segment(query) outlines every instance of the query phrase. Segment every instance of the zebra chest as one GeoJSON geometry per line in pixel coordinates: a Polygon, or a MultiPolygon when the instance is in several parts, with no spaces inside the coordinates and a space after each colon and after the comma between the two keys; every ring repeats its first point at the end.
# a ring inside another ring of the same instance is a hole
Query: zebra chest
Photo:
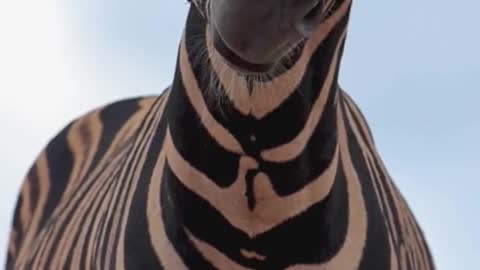
{"type": "MultiPolygon", "coordinates": [[[[158,155],[153,158],[151,172],[148,176],[141,180],[133,199],[126,228],[126,250],[143,250],[142,254],[129,253],[131,265],[154,257],[167,269],[284,269],[289,266],[305,264],[319,264],[329,260],[341,247],[345,237],[348,223],[347,188],[345,176],[338,168],[338,152],[330,165],[315,179],[292,192],[283,194],[276,189],[274,183],[285,180],[276,178],[274,172],[270,175],[267,167],[252,157],[244,156],[239,157],[234,180],[228,185],[220,185],[206,173],[177,149],[168,131],[158,155]],[[338,193],[338,196],[329,196],[330,192],[338,193]]],[[[219,166],[218,171],[223,171],[227,177],[230,169],[219,166]]],[[[293,183],[297,179],[288,179],[293,183]]]]}
{"type": "MultiPolygon", "coordinates": [[[[233,192],[225,191],[217,193],[217,198],[214,204],[200,194],[191,189],[180,181],[171,168],[167,167],[161,188],[160,205],[162,216],[158,217],[164,224],[164,233],[175,251],[186,266],[192,267],[200,261],[209,269],[283,269],[290,265],[320,263],[327,260],[338,251],[343,241],[347,225],[346,213],[339,215],[330,214],[331,208],[342,208],[341,202],[335,202],[327,199],[297,212],[294,207],[302,203],[298,202],[290,207],[271,198],[260,199],[254,209],[248,209],[245,193],[241,192],[235,196],[233,192]],[[208,268],[208,264],[216,268],[208,268]],[[290,216],[291,212],[297,215],[290,216]]],[[[340,189],[345,188],[340,181],[335,188],[340,189]]]]}

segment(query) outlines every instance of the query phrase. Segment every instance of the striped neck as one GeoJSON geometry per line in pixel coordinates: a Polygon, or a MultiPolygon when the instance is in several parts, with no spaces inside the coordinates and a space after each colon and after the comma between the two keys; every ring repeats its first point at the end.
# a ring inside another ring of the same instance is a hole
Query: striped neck
{"type": "Polygon", "coordinates": [[[329,17],[305,44],[300,56],[289,68],[270,80],[262,82],[250,82],[236,72],[223,62],[212,47],[209,31],[204,19],[196,8],[191,8],[180,46],[176,73],[167,113],[174,143],[182,156],[186,158],[191,164],[195,164],[219,186],[228,187],[237,181],[238,169],[243,164],[249,168],[245,170],[250,209],[255,207],[254,193],[255,185],[253,178],[260,172],[265,172],[271,180],[268,187],[257,187],[279,196],[286,196],[297,192],[311,182],[331,165],[337,149],[337,107],[336,102],[339,91],[337,81],[339,66],[344,44],[351,0],[342,1],[329,17]],[[217,165],[222,165],[222,170],[218,169],[217,165]]]}
{"type": "Polygon", "coordinates": [[[270,80],[261,83],[248,81],[222,62],[210,43],[209,31],[202,16],[194,9],[190,10],[186,28],[180,46],[175,77],[165,111],[168,127],[163,149],[169,166],[163,175],[168,181],[161,193],[172,200],[169,220],[178,245],[186,245],[189,241],[199,248],[211,262],[220,261],[226,258],[215,258],[219,254],[206,252],[220,248],[238,261],[257,269],[283,269],[268,264],[275,264],[274,257],[264,257],[281,251],[285,246],[271,246],[270,240],[296,235],[299,241],[307,241],[313,230],[325,239],[305,248],[308,252],[317,251],[326,256],[341,245],[343,238],[338,235],[330,237],[331,224],[339,224],[339,229],[343,230],[346,223],[346,189],[343,173],[337,173],[340,162],[337,115],[337,98],[339,94],[337,78],[345,37],[350,1],[345,0],[310,39],[305,43],[301,54],[289,68],[270,80]],[[191,212],[208,218],[199,220],[192,218],[191,212]],[[301,216],[296,223],[288,221],[301,216]],[[223,232],[212,235],[207,232],[223,232]]]}
{"type": "MultiPolygon", "coordinates": [[[[195,7],[191,8],[181,42],[176,76],[173,85],[174,93],[176,88],[184,89],[191,93],[190,102],[198,105],[197,114],[203,117],[210,114],[213,119],[230,132],[249,153],[278,146],[289,142],[307,127],[312,132],[323,112],[334,109],[338,86],[337,82],[339,66],[343,50],[351,0],[345,0],[339,4],[332,14],[306,42],[301,53],[286,70],[281,70],[272,78],[263,78],[262,82],[251,80],[254,76],[246,77],[241,75],[224,62],[212,45],[209,28],[205,20],[195,7]]],[[[331,124],[324,127],[335,133],[334,126],[331,124]]]]}

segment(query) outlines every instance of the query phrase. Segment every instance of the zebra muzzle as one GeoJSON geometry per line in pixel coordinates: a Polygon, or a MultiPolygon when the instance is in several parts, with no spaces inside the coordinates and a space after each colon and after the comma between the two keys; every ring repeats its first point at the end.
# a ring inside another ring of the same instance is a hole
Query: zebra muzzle
{"type": "Polygon", "coordinates": [[[212,29],[215,49],[226,59],[228,63],[238,69],[239,71],[257,73],[267,72],[284,57],[301,41],[309,37],[314,30],[322,21],[325,0],[218,0],[209,2],[209,22],[212,29]]]}

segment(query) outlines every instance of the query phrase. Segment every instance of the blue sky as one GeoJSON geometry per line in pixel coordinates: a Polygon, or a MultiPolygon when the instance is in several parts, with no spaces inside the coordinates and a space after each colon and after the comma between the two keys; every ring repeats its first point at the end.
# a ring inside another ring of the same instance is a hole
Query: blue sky
{"type": "MultiPolygon", "coordinates": [[[[477,51],[480,46],[480,20],[477,14],[480,9],[480,2],[472,0],[457,2],[442,0],[362,1],[354,0],[350,29],[340,79],[342,85],[357,101],[370,122],[379,149],[389,169],[423,227],[431,246],[439,269],[477,269],[476,258],[480,253],[480,217],[480,120],[480,106],[476,105],[480,98],[480,55],[477,51]]],[[[3,264],[4,245],[16,196],[22,177],[38,152],[53,135],[70,120],[99,105],[126,97],[160,93],[172,79],[178,42],[188,5],[182,0],[49,0],[49,4],[29,2],[26,10],[23,1],[0,4],[0,33],[5,37],[0,47],[0,120],[2,124],[0,135],[0,146],[3,151],[0,156],[2,187],[0,191],[0,264],[3,264]]]]}

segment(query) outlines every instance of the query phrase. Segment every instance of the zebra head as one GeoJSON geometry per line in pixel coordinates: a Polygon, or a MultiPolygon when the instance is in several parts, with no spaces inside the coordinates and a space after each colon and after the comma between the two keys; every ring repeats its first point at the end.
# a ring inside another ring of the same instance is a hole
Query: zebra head
{"type": "Polygon", "coordinates": [[[192,0],[205,19],[212,33],[213,45],[220,55],[224,58],[225,62],[238,71],[246,73],[265,73],[272,70],[279,63],[287,58],[291,62],[309,39],[322,28],[321,25],[327,23],[327,19],[343,4],[350,4],[351,0],[192,0]]]}

